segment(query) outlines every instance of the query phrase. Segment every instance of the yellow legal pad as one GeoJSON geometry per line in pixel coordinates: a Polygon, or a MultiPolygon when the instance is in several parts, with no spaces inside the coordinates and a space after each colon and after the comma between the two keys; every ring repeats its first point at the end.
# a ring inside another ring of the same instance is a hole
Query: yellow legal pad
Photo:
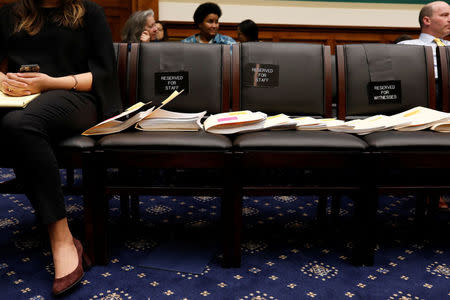
{"type": "Polygon", "coordinates": [[[0,107],[24,108],[33,100],[38,96],[40,95],[40,93],[24,96],[17,96],[19,97],[11,96],[7,95],[0,91],[0,107]]]}

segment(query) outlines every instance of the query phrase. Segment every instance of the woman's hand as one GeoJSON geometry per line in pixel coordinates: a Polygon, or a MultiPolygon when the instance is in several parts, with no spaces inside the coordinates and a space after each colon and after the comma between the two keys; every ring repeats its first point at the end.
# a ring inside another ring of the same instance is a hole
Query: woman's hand
{"type": "Polygon", "coordinates": [[[29,91],[28,86],[26,83],[13,79],[14,77],[14,73],[7,73],[4,78],[1,84],[0,88],[3,93],[12,96],[19,96],[30,95],[32,91],[29,91]]]}
{"type": "Polygon", "coordinates": [[[29,72],[31,73],[7,73],[6,78],[2,83],[1,88],[2,92],[8,95],[13,96],[21,96],[35,94],[49,89],[50,85],[51,77],[43,73],[29,72]]]}
{"type": "Polygon", "coordinates": [[[142,42],[150,42],[151,38],[151,37],[150,33],[146,30],[145,30],[141,33],[140,40],[142,42]]]}

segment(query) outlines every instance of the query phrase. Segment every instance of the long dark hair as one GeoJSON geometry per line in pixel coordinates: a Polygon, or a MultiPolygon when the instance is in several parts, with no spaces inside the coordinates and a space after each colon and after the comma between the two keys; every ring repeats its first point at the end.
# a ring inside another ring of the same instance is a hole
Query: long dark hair
{"type": "MultiPolygon", "coordinates": [[[[45,18],[40,5],[42,0],[19,0],[14,7],[14,12],[16,19],[14,30],[14,34],[23,30],[30,35],[35,35],[40,32],[44,24],[45,18]]],[[[83,24],[83,17],[85,13],[85,9],[82,0],[61,0],[61,7],[60,13],[55,14],[52,18],[52,20],[56,25],[67,27],[74,29],[81,27],[83,24]]]]}
{"type": "Polygon", "coordinates": [[[243,21],[238,25],[239,30],[246,36],[248,40],[247,41],[249,42],[254,41],[258,41],[258,34],[259,30],[257,25],[252,20],[248,19],[243,21]]]}

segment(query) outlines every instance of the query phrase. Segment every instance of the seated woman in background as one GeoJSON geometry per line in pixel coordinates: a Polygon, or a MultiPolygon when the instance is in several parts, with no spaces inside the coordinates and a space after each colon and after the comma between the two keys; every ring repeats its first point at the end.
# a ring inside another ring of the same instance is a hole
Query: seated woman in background
{"type": "Polygon", "coordinates": [[[152,9],[137,11],[132,14],[126,22],[123,29],[121,34],[121,38],[122,42],[129,42],[133,43],[144,42],[151,42],[151,37],[155,35],[157,30],[155,21],[154,17],[154,13],[152,9]]]}
{"type": "Polygon", "coordinates": [[[156,27],[155,33],[151,36],[151,40],[152,42],[167,41],[167,39],[168,39],[166,26],[161,22],[156,22],[155,25],[155,29],[156,27]]]}
{"type": "Polygon", "coordinates": [[[238,41],[242,43],[247,42],[258,41],[258,31],[259,33],[258,27],[252,20],[248,19],[243,21],[238,25],[237,31],[238,41]]]}
{"type": "Polygon", "coordinates": [[[196,10],[193,17],[195,24],[199,27],[200,32],[185,39],[181,42],[190,43],[204,43],[227,44],[235,44],[236,42],[231,37],[224,35],[218,34],[219,24],[219,19],[222,13],[220,7],[214,3],[208,2],[200,5],[196,10]]]}
{"type": "Polygon", "coordinates": [[[403,34],[399,36],[392,42],[395,44],[396,44],[403,41],[407,40],[411,40],[413,39],[410,35],[406,34],[403,34]]]}
{"type": "Polygon", "coordinates": [[[26,196],[34,207],[36,217],[48,232],[54,266],[53,294],[58,295],[69,291],[80,281],[84,274],[83,266],[89,265],[89,260],[83,251],[80,241],[73,237],[68,225],[65,202],[60,180],[60,173],[53,145],[63,139],[77,135],[97,123],[99,118],[110,117],[121,110],[120,94],[115,69],[115,59],[111,33],[102,8],[97,4],[89,0],[19,0],[0,7],[0,61],[8,60],[7,73],[0,72],[0,90],[5,94],[11,96],[22,96],[41,93],[29,105],[22,109],[1,109],[0,114],[0,132],[3,138],[2,149],[13,164],[17,179],[24,184],[26,196]],[[32,72],[20,72],[21,65],[38,64],[32,72]]]}

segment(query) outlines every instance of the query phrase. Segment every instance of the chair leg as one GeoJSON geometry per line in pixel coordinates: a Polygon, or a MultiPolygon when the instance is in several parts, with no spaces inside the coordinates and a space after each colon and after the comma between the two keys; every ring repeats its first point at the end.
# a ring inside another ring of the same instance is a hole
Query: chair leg
{"type": "Polygon", "coordinates": [[[240,173],[235,168],[237,165],[235,160],[230,154],[227,158],[226,167],[224,173],[224,191],[221,203],[221,218],[223,237],[223,259],[222,266],[226,268],[231,267],[240,267],[241,261],[241,245],[242,223],[242,191],[240,187],[241,183],[240,173]]]}
{"type": "MultiPolygon", "coordinates": [[[[126,193],[121,193],[120,196],[121,218],[124,224],[129,224],[130,220],[139,220],[139,202],[138,195],[130,195],[126,193]]],[[[136,175],[134,172],[127,169],[119,169],[119,175],[121,182],[132,182],[136,180],[136,175]]]]}
{"type": "Polygon", "coordinates": [[[438,213],[439,207],[440,195],[438,195],[432,194],[434,195],[430,195],[428,203],[426,203],[426,215],[425,219],[427,231],[428,232],[430,233],[431,239],[435,239],[440,238],[438,237],[442,235],[440,228],[439,229],[438,213]]]}
{"type": "Polygon", "coordinates": [[[138,195],[132,195],[130,199],[131,212],[131,216],[135,221],[139,221],[140,217],[139,206],[139,199],[138,195]]]}
{"type": "Polygon", "coordinates": [[[84,163],[82,167],[83,202],[84,206],[84,212],[85,250],[90,259],[93,264],[98,264],[96,252],[97,243],[96,212],[96,201],[98,196],[99,182],[95,180],[97,171],[93,163],[92,153],[83,153],[82,156],[83,156],[82,160],[84,163]]]}
{"type": "Polygon", "coordinates": [[[108,221],[109,203],[106,193],[105,187],[106,177],[106,170],[95,160],[95,154],[88,154],[83,160],[83,184],[85,184],[87,195],[85,199],[85,224],[87,251],[94,264],[98,264],[107,265],[109,258],[107,228],[108,221]]]}
{"type": "Polygon", "coordinates": [[[375,239],[375,223],[378,200],[378,194],[374,187],[372,188],[367,188],[357,195],[354,220],[355,218],[355,233],[352,257],[352,264],[358,266],[364,265],[371,266],[374,264],[374,254],[376,242],[375,239]]]}
{"type": "Polygon", "coordinates": [[[333,195],[331,203],[331,213],[332,221],[333,226],[337,224],[340,213],[341,203],[341,199],[342,195],[340,194],[337,194],[333,195]]]}
{"type": "Polygon", "coordinates": [[[427,200],[428,202],[432,201],[432,197],[428,196],[428,197],[421,193],[419,193],[416,197],[415,218],[415,225],[416,229],[415,231],[419,234],[414,235],[421,240],[424,236],[426,231],[426,210],[427,204],[426,205],[427,200]]]}
{"type": "Polygon", "coordinates": [[[232,217],[231,222],[224,222],[224,229],[223,227],[225,241],[224,246],[223,262],[222,264],[224,268],[236,268],[240,267],[241,261],[241,236],[242,232],[241,225],[237,225],[241,223],[241,217],[238,216],[238,214],[242,214],[242,210],[241,199],[235,199],[231,201],[235,203],[229,203],[228,207],[223,209],[222,212],[228,217],[232,217]],[[234,223],[233,226],[229,223],[234,223]],[[227,225],[231,225],[229,228],[227,225]],[[230,212],[225,212],[228,210],[230,212]]]}
{"type": "Polygon", "coordinates": [[[340,233],[339,220],[340,222],[339,215],[342,195],[339,193],[333,193],[332,197],[331,198],[331,205],[330,212],[331,216],[329,222],[328,228],[325,228],[328,239],[334,242],[341,242],[340,233]]]}
{"type": "Polygon", "coordinates": [[[439,207],[440,196],[436,195],[431,195],[429,198],[429,202],[427,205],[427,217],[433,217],[436,212],[438,211],[439,207]]]}
{"type": "Polygon", "coordinates": [[[120,193],[119,198],[120,196],[120,217],[122,221],[124,224],[128,224],[130,219],[130,199],[128,194],[126,193],[120,193]]]}
{"type": "Polygon", "coordinates": [[[95,201],[95,192],[93,188],[92,184],[87,184],[90,180],[89,170],[83,169],[82,173],[83,173],[82,178],[84,189],[83,198],[84,214],[84,218],[85,250],[93,265],[97,263],[96,259],[95,250],[95,226],[94,215],[95,215],[93,202],[95,201]]]}
{"type": "Polygon", "coordinates": [[[109,201],[108,197],[103,193],[97,199],[95,207],[96,224],[95,241],[95,248],[96,262],[97,264],[106,265],[109,260],[108,233],[107,226],[108,221],[109,201]]]}

